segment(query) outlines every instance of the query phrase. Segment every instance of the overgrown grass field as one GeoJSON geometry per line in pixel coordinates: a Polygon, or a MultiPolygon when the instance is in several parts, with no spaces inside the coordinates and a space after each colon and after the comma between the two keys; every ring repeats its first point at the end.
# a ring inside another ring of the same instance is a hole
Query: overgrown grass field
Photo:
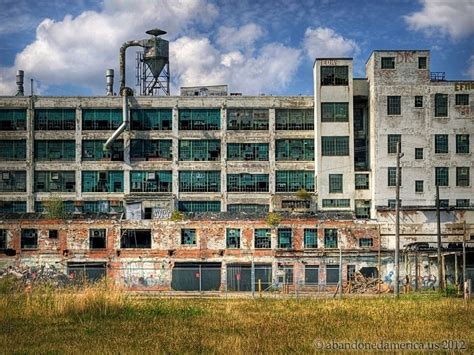
{"type": "Polygon", "coordinates": [[[102,284],[81,290],[56,290],[43,287],[27,291],[0,293],[0,352],[11,353],[216,353],[228,354],[239,353],[310,353],[319,352],[315,345],[318,340],[326,341],[393,342],[411,341],[424,342],[437,342],[451,339],[464,341],[472,353],[474,340],[474,318],[471,305],[462,300],[435,295],[427,297],[403,297],[398,300],[386,297],[379,297],[337,300],[264,298],[260,299],[136,299],[102,284]]]}

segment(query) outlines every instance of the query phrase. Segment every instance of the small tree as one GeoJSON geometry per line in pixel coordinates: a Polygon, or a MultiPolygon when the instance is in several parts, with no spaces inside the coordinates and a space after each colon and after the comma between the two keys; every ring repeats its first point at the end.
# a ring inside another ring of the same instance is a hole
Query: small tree
{"type": "Polygon", "coordinates": [[[67,217],[67,213],[64,201],[57,197],[56,197],[44,202],[44,208],[46,217],[52,219],[64,219],[67,217]]]}
{"type": "Polygon", "coordinates": [[[307,200],[311,198],[311,193],[306,190],[303,187],[296,192],[296,196],[300,199],[307,200]]]}
{"type": "Polygon", "coordinates": [[[272,227],[276,227],[281,223],[282,217],[276,212],[269,212],[267,215],[266,220],[267,224],[272,227]]]}
{"type": "Polygon", "coordinates": [[[177,210],[174,210],[171,214],[169,220],[175,222],[183,221],[184,219],[184,214],[181,212],[177,210]]]}

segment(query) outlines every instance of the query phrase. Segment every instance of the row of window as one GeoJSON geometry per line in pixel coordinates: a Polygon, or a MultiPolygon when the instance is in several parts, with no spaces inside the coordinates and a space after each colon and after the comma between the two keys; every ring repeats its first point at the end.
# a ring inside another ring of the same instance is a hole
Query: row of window
{"type": "MultiPolygon", "coordinates": [[[[448,94],[435,94],[435,117],[448,117],[448,94]]],[[[387,115],[401,115],[401,96],[387,96],[387,115]]],[[[460,106],[469,106],[469,94],[455,94],[455,105],[460,106]]],[[[424,106],[423,101],[423,96],[414,96],[414,108],[421,108],[424,106]]]]}
{"type": "MultiPolygon", "coordinates": [[[[456,186],[461,187],[466,187],[470,186],[470,167],[456,167],[456,186]]],[[[435,186],[449,186],[449,167],[435,167],[435,186]]],[[[396,175],[397,175],[395,167],[388,167],[388,186],[396,186],[396,175]]],[[[415,192],[423,192],[423,181],[419,180],[415,184],[415,192]]],[[[402,180],[402,167],[400,170],[400,183],[402,180]]]]}
{"type": "MultiPolygon", "coordinates": [[[[435,134],[434,137],[435,154],[447,154],[449,151],[449,134],[435,134]]],[[[466,154],[470,153],[470,134],[456,134],[455,140],[456,144],[456,154],[466,154]]],[[[388,145],[387,150],[389,154],[395,154],[397,150],[397,146],[400,141],[400,147],[402,147],[402,138],[400,134],[389,134],[387,139],[388,145]]],[[[415,148],[415,159],[423,159],[423,148],[415,148]]]]}
{"type": "MultiPolygon", "coordinates": [[[[395,69],[395,57],[381,57],[381,69],[395,69]]],[[[427,57],[425,56],[421,56],[419,57],[418,58],[418,69],[422,70],[427,69],[427,57]]]]}

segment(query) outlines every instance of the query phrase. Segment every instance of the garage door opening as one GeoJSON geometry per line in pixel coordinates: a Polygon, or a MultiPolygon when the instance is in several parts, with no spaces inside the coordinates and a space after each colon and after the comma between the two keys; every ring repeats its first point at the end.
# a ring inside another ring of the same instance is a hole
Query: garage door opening
{"type": "Polygon", "coordinates": [[[216,291],[220,290],[221,282],[221,263],[186,263],[175,263],[172,272],[172,279],[171,286],[173,290],[182,291],[216,291]]]}

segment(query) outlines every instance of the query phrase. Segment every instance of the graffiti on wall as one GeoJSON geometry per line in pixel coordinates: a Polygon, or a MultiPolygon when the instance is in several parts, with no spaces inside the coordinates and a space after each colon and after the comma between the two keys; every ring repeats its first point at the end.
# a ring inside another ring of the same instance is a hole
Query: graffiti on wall
{"type": "Polygon", "coordinates": [[[396,58],[396,62],[397,64],[404,63],[413,63],[415,60],[414,56],[414,52],[411,52],[405,51],[403,52],[397,52],[396,58]]]}
{"type": "Polygon", "coordinates": [[[167,281],[167,273],[168,273],[163,264],[137,262],[135,263],[130,263],[125,267],[124,267],[122,272],[123,274],[124,286],[131,288],[156,287],[161,287],[166,285],[167,281]]]}

